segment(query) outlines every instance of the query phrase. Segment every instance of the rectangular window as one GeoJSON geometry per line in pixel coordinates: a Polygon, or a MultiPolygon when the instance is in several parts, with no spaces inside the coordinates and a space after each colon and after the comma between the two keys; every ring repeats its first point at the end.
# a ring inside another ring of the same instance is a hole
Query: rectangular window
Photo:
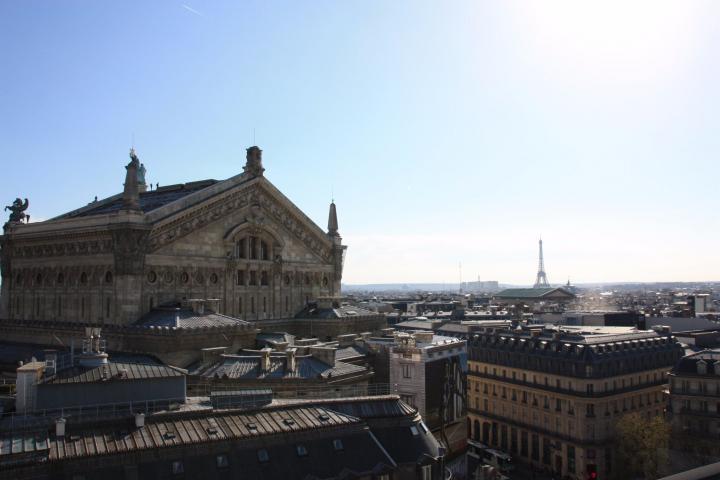
{"type": "Polygon", "coordinates": [[[243,259],[247,258],[246,251],[246,239],[244,238],[237,242],[237,256],[242,259],[243,259]]]}
{"type": "Polygon", "coordinates": [[[239,286],[244,286],[245,284],[245,271],[243,270],[238,270],[237,273],[236,280],[236,284],[239,286]]]}
{"type": "Polygon", "coordinates": [[[250,258],[255,260],[258,258],[257,243],[258,243],[256,237],[250,237],[250,258]]]}
{"type": "Polygon", "coordinates": [[[586,407],[586,416],[590,417],[594,417],[594,405],[592,404],[587,404],[586,407]]]}
{"type": "Polygon", "coordinates": [[[567,453],[568,463],[567,467],[569,475],[574,475],[576,471],[575,446],[567,445],[567,453]]]}
{"type": "Polygon", "coordinates": [[[228,457],[226,454],[216,455],[216,464],[217,468],[223,469],[224,468],[228,468],[229,464],[228,457]]]}
{"type": "Polygon", "coordinates": [[[239,297],[238,300],[238,314],[241,315],[242,315],[243,311],[243,304],[242,297],[239,297]]]}
{"type": "Polygon", "coordinates": [[[539,436],[536,434],[532,434],[531,437],[531,459],[535,461],[539,461],[540,457],[539,452],[539,436]]]}
{"type": "Polygon", "coordinates": [[[593,395],[593,391],[594,387],[593,384],[587,384],[587,394],[591,395],[592,393],[593,395]]]}
{"type": "Polygon", "coordinates": [[[254,286],[258,285],[257,284],[257,272],[255,271],[250,271],[249,274],[249,285],[254,286]]]}
{"type": "Polygon", "coordinates": [[[549,439],[544,437],[543,440],[543,456],[542,460],[544,464],[549,465],[550,465],[551,459],[551,454],[550,441],[549,439]]]}
{"type": "Polygon", "coordinates": [[[527,458],[528,456],[528,432],[526,431],[521,431],[520,438],[520,448],[521,446],[520,452],[521,456],[527,458]]]}
{"type": "Polygon", "coordinates": [[[402,372],[403,378],[409,379],[412,378],[411,375],[411,365],[407,364],[403,364],[402,367],[402,372]]]}

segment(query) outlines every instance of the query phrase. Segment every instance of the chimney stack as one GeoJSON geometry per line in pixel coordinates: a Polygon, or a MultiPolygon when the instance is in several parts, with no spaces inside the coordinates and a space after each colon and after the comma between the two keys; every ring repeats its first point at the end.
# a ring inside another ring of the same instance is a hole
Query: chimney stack
{"type": "Polygon", "coordinates": [[[286,350],[287,364],[287,372],[295,373],[297,369],[297,365],[296,354],[297,348],[289,348],[286,350]]]}
{"type": "Polygon", "coordinates": [[[60,418],[56,420],[55,425],[56,437],[63,437],[65,436],[66,424],[66,419],[64,418],[60,418]]]}
{"type": "Polygon", "coordinates": [[[268,348],[263,348],[260,352],[261,357],[260,360],[260,367],[262,372],[268,372],[271,366],[270,355],[272,349],[268,348]]]}

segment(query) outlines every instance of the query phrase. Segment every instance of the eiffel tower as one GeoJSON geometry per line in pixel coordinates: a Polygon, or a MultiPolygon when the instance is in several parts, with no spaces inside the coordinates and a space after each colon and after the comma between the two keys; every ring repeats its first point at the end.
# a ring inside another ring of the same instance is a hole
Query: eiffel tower
{"type": "Polygon", "coordinates": [[[539,239],[539,263],[537,275],[535,283],[533,288],[546,288],[550,287],[545,271],[544,264],[543,254],[542,239],[539,239]]]}

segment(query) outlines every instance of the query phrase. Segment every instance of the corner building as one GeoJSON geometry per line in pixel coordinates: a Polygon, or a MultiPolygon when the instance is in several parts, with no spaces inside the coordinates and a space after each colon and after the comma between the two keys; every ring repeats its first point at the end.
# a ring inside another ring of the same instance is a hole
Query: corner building
{"type": "Polygon", "coordinates": [[[469,367],[468,380],[468,416],[470,441],[484,444],[508,452],[516,463],[524,463],[537,470],[549,470],[560,476],[578,479],[590,478],[592,471],[599,478],[608,478],[612,472],[612,442],[614,425],[625,414],[637,411],[649,416],[663,414],[663,391],[666,386],[668,371],[683,354],[682,348],[672,335],[621,327],[565,327],[559,328],[524,327],[513,330],[488,330],[475,335],[468,342],[469,367]]]}

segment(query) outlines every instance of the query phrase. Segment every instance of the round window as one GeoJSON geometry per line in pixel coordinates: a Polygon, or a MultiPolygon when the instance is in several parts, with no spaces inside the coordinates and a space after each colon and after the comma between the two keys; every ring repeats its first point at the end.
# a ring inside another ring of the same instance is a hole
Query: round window
{"type": "Polygon", "coordinates": [[[210,282],[213,284],[217,284],[218,280],[218,275],[214,273],[213,272],[210,276],[210,282]]]}
{"type": "Polygon", "coordinates": [[[182,283],[188,283],[189,279],[189,274],[186,272],[182,272],[181,276],[180,278],[182,283]]]}
{"type": "Polygon", "coordinates": [[[155,271],[150,271],[147,275],[147,279],[149,283],[155,283],[157,280],[157,275],[155,271]]]}

